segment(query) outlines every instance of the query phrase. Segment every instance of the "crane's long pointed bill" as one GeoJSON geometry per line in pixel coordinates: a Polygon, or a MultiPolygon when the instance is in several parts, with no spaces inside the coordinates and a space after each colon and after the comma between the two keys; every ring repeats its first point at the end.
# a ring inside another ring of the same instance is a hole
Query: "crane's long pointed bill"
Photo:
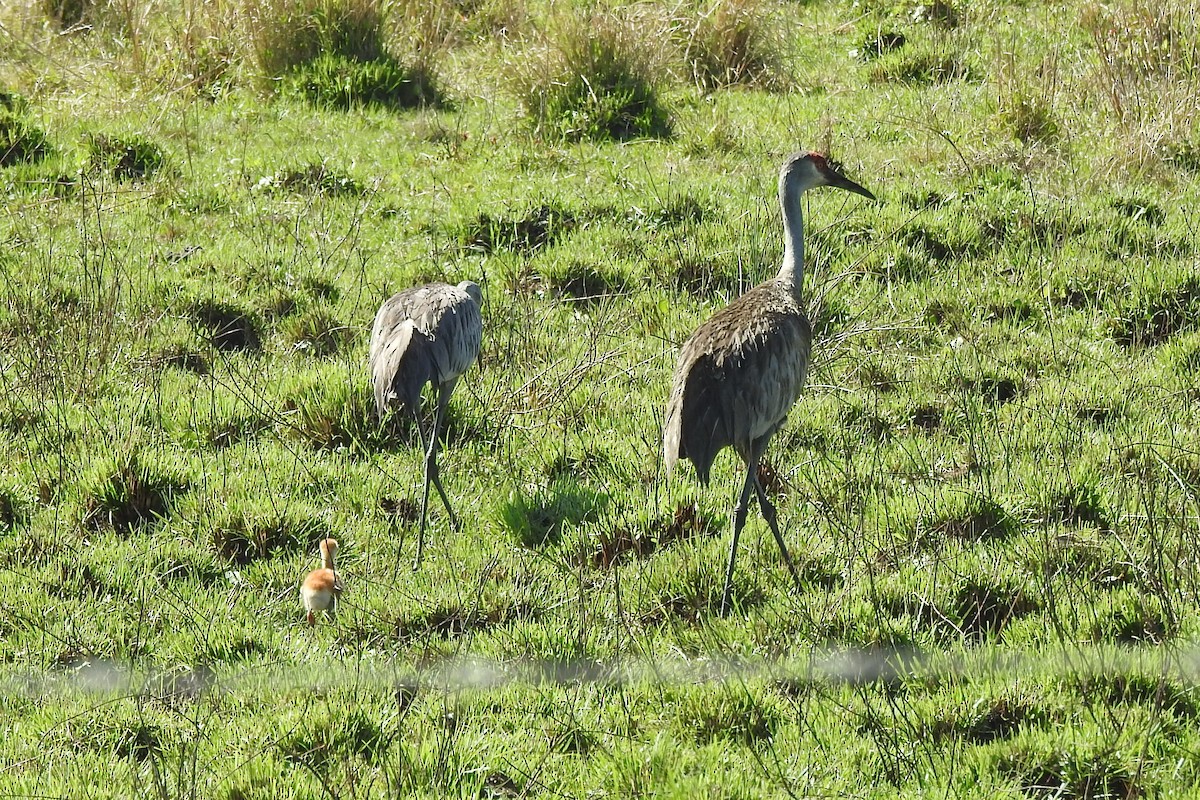
{"type": "Polygon", "coordinates": [[[876,200],[875,196],[868,190],[853,181],[838,173],[834,172],[830,174],[830,185],[847,190],[865,197],[873,201],[876,200]]]}

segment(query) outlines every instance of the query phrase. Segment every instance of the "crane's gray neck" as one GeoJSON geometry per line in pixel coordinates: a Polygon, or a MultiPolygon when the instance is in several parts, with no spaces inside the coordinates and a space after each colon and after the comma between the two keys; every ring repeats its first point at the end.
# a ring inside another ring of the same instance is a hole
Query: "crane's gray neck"
{"type": "Polygon", "coordinates": [[[789,287],[795,299],[800,303],[803,282],[804,252],[803,219],[799,200],[804,187],[798,185],[798,181],[791,181],[784,179],[779,183],[779,199],[782,210],[785,236],[783,261],[777,279],[789,287]]]}

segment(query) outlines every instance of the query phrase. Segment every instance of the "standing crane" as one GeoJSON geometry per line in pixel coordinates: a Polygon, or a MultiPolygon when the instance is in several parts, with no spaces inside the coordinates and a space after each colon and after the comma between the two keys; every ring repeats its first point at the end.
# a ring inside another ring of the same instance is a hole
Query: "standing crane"
{"type": "Polygon", "coordinates": [[[307,613],[307,623],[310,627],[315,625],[315,612],[321,610],[332,614],[336,609],[337,601],[343,589],[343,584],[335,569],[334,558],[338,546],[335,539],[325,538],[320,541],[319,548],[322,559],[322,568],[311,571],[302,582],[300,589],[301,601],[307,613]]]}
{"type": "Polygon", "coordinates": [[[381,422],[389,409],[402,406],[413,415],[424,452],[424,484],[415,570],[422,562],[430,483],[436,487],[455,530],[459,525],[439,478],[436,460],[441,423],[452,392],[459,378],[478,357],[482,337],[481,289],[475,282],[465,281],[455,286],[433,283],[398,292],[382,304],[375,317],[370,344],[369,362],[377,413],[381,422]],[[421,395],[426,384],[433,384],[437,397],[432,429],[427,435],[421,421],[421,395]]]}
{"type": "Polygon", "coordinates": [[[701,483],[707,487],[712,463],[720,450],[731,445],[746,464],[745,483],[733,511],[733,532],[719,613],[724,615],[728,609],[739,536],[745,521],[752,489],[798,588],[801,583],[778,526],[776,511],[758,479],[759,462],[772,435],[784,425],[787,414],[802,392],[808,370],[812,333],[802,302],[803,266],[803,224],[800,197],[808,189],[825,186],[841,188],[875,200],[869,191],[842,175],[822,154],[799,152],[790,156],[779,171],[778,192],[786,238],[782,265],[777,275],[747,291],[696,329],[683,346],[676,368],[666,413],[664,436],[665,467],[668,475],[678,459],[691,459],[701,483]]]}

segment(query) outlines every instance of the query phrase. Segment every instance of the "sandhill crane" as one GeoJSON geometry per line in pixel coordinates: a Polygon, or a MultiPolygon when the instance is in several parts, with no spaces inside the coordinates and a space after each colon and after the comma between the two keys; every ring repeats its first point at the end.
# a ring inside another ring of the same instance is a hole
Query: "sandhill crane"
{"type": "Polygon", "coordinates": [[[335,611],[338,598],[343,589],[343,584],[335,569],[334,557],[337,549],[337,541],[331,538],[321,539],[319,546],[323,567],[310,572],[301,583],[300,592],[302,603],[307,613],[307,622],[310,627],[315,624],[315,612],[321,610],[331,613],[335,611]]]}
{"type": "Polygon", "coordinates": [[[436,461],[440,425],[452,392],[459,378],[477,358],[481,346],[482,324],[481,316],[482,294],[478,285],[467,280],[455,286],[433,283],[398,292],[382,304],[374,320],[370,345],[369,366],[372,378],[377,414],[382,421],[388,409],[401,405],[413,415],[425,455],[423,493],[415,570],[422,561],[430,482],[435,486],[448,512],[452,526],[457,529],[458,523],[439,478],[436,461]],[[427,436],[421,422],[421,394],[426,384],[434,384],[437,398],[432,428],[427,436]]]}
{"type": "Polygon", "coordinates": [[[875,200],[869,191],[843,176],[821,154],[798,152],[789,157],[779,173],[778,195],[783,214],[785,245],[782,265],[777,276],[754,287],[702,324],[683,345],[675,371],[665,419],[664,446],[667,475],[680,457],[693,461],[700,482],[707,487],[712,463],[720,450],[731,445],[747,465],[745,483],[733,511],[733,532],[720,609],[722,615],[728,610],[739,535],[745,522],[750,492],[755,490],[762,513],[772,531],[797,586],[801,583],[778,526],[776,512],[757,477],[759,462],[772,435],[782,426],[805,384],[811,345],[811,330],[801,299],[803,276],[803,226],[800,197],[808,189],[826,185],[841,188],[875,200]]]}

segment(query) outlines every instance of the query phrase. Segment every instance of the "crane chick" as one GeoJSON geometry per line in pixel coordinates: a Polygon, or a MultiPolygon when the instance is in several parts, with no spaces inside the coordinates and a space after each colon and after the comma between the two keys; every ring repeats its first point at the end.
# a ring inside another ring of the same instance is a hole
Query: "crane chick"
{"type": "Polygon", "coordinates": [[[375,318],[371,336],[369,362],[377,413],[381,421],[390,408],[403,407],[413,415],[425,455],[423,490],[417,552],[414,568],[420,565],[423,553],[430,482],[436,487],[454,528],[459,525],[439,478],[436,460],[440,427],[452,392],[459,378],[477,358],[481,344],[482,326],[481,313],[482,297],[480,287],[473,282],[465,281],[456,286],[434,283],[408,289],[394,295],[382,304],[375,318]],[[434,386],[437,397],[432,428],[427,435],[421,423],[421,394],[427,383],[434,386]]]}
{"type": "Polygon", "coordinates": [[[335,569],[334,557],[338,546],[336,540],[329,538],[321,539],[319,546],[323,567],[312,571],[304,579],[300,588],[301,601],[307,613],[307,622],[310,627],[315,625],[315,612],[319,610],[331,614],[336,611],[336,605],[343,588],[342,582],[335,569]]]}
{"type": "Polygon", "coordinates": [[[693,461],[699,481],[707,487],[712,463],[720,450],[732,446],[746,464],[745,482],[733,512],[733,531],[721,603],[721,614],[728,610],[739,535],[744,524],[751,490],[757,494],[758,502],[798,587],[800,582],[778,526],[775,509],[757,478],[759,462],[772,435],[779,430],[804,387],[809,361],[812,333],[802,302],[803,266],[803,225],[800,197],[808,189],[823,186],[841,188],[874,200],[872,193],[842,175],[821,153],[801,152],[790,156],[779,171],[778,192],[785,232],[783,263],[777,275],[746,292],[699,326],[682,347],[674,375],[665,418],[664,437],[665,468],[668,474],[679,458],[693,461]]]}

